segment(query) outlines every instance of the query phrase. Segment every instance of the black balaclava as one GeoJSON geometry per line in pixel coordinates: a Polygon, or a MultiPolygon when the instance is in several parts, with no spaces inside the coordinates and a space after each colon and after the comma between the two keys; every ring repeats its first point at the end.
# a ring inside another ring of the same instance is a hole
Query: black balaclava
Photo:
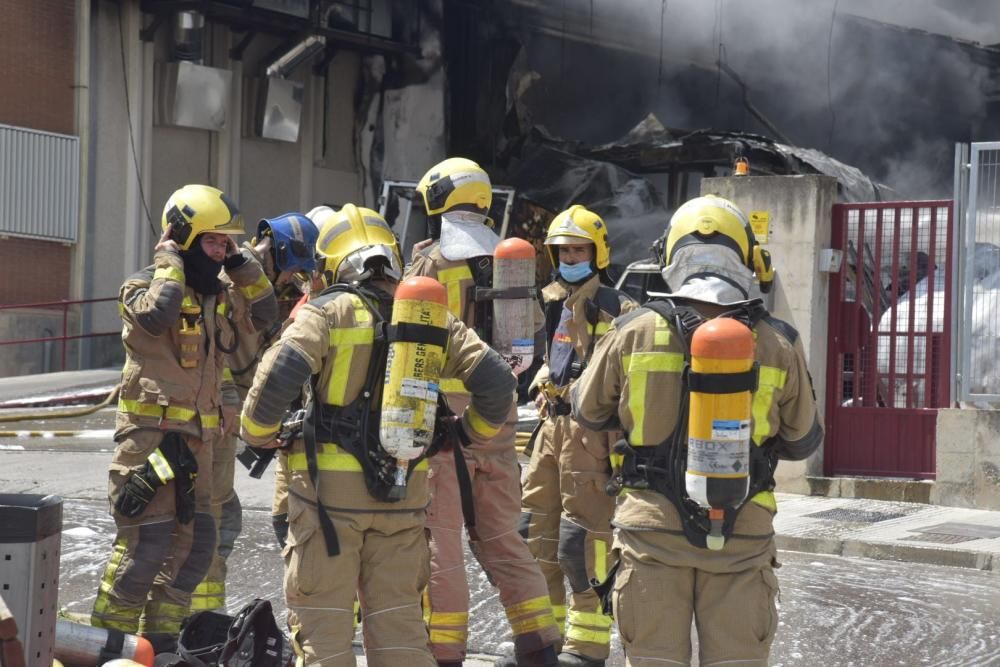
{"type": "Polygon", "coordinates": [[[223,267],[223,262],[217,262],[206,255],[201,246],[200,241],[196,238],[190,249],[180,252],[184,264],[185,282],[198,293],[205,295],[214,295],[220,293],[223,289],[223,284],[219,279],[219,275],[223,267]]]}

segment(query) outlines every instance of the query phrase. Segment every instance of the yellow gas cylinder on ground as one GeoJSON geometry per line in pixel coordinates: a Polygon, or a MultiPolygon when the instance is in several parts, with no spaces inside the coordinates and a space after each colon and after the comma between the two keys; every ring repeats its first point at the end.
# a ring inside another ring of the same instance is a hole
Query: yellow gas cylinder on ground
{"type": "Polygon", "coordinates": [[[707,321],[695,330],[691,344],[691,372],[689,376],[690,400],[686,484],[687,496],[709,510],[710,530],[707,540],[708,549],[719,550],[725,545],[722,530],[725,508],[737,508],[746,498],[749,489],[752,392],[747,378],[754,366],[754,339],[750,329],[736,319],[721,317],[707,321]]]}
{"type": "Polygon", "coordinates": [[[415,277],[402,281],[395,292],[391,322],[388,335],[389,345],[381,405],[380,442],[388,454],[397,460],[396,480],[389,498],[398,499],[405,495],[408,462],[420,456],[431,442],[436,420],[440,379],[448,338],[447,292],[442,284],[430,277],[415,277]]]}
{"type": "Polygon", "coordinates": [[[492,285],[497,294],[493,302],[493,319],[492,346],[511,366],[516,375],[528,369],[533,362],[536,300],[534,292],[536,253],[535,249],[528,241],[518,238],[509,238],[499,243],[494,252],[493,278],[492,285]]]}

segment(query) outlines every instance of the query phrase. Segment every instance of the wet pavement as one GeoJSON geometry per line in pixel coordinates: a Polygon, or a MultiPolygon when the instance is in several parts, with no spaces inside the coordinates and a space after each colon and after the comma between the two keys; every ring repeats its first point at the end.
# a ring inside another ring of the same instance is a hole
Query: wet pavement
{"type": "MultiPolygon", "coordinates": [[[[776,521],[780,551],[781,619],[771,658],[771,665],[1000,665],[1000,513],[891,502],[779,494],[781,510],[776,521]]],[[[0,423],[0,432],[39,433],[43,435],[0,436],[0,490],[7,493],[58,493],[65,498],[59,605],[73,612],[88,612],[115,530],[106,503],[106,468],[112,448],[113,409],[106,409],[89,416],[63,420],[0,423]]],[[[244,506],[244,531],[230,560],[229,607],[232,612],[256,596],[270,599],[280,615],[284,609],[281,591],[282,563],[270,526],[270,479],[252,480],[238,469],[237,488],[244,506]]],[[[495,592],[471,557],[466,558],[472,596],[470,650],[494,656],[509,646],[507,623],[495,592]]],[[[616,637],[610,666],[625,664],[616,637]]],[[[0,391],[0,398],[23,398],[28,394],[0,391]]]]}

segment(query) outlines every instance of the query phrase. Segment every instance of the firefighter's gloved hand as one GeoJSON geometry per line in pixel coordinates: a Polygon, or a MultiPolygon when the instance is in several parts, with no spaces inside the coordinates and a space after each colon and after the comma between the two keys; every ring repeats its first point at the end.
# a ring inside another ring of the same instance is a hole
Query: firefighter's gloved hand
{"type": "Polygon", "coordinates": [[[176,477],[175,492],[176,512],[177,520],[182,524],[190,523],[194,519],[195,507],[194,484],[198,474],[198,466],[195,458],[180,434],[174,433],[168,433],[161,444],[161,449],[167,448],[170,458],[174,463],[176,477]]]}
{"type": "Polygon", "coordinates": [[[153,498],[157,490],[176,477],[174,453],[177,449],[172,445],[171,436],[176,434],[168,433],[164,438],[159,447],[150,454],[142,468],[132,472],[123,486],[115,506],[118,512],[129,519],[141,515],[153,498]]]}
{"type": "Polygon", "coordinates": [[[158,488],[164,484],[160,479],[148,461],[143,468],[131,474],[121,489],[115,508],[123,516],[133,518],[140,515],[152,500],[158,488]]]}
{"type": "Polygon", "coordinates": [[[436,430],[436,435],[439,439],[438,451],[450,451],[456,446],[467,446],[471,444],[471,440],[465,430],[460,416],[453,414],[439,417],[436,430]]]}
{"type": "Polygon", "coordinates": [[[287,537],[289,530],[289,522],[287,513],[278,514],[272,515],[272,524],[277,541],[282,549],[286,546],[287,537]]]}

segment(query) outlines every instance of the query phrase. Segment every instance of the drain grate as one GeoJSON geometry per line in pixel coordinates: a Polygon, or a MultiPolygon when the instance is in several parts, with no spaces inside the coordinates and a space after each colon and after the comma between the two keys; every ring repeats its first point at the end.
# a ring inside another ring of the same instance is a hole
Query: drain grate
{"type": "Polygon", "coordinates": [[[1000,537],[1000,526],[993,526],[977,524],[954,522],[947,522],[923,528],[913,530],[913,532],[954,535],[971,539],[992,539],[1000,537]]]}
{"type": "Polygon", "coordinates": [[[970,541],[974,541],[980,538],[948,533],[937,533],[926,532],[916,535],[911,535],[900,539],[903,541],[911,541],[940,544],[956,544],[970,541]]]}
{"type": "Polygon", "coordinates": [[[867,524],[905,517],[907,513],[883,512],[869,510],[842,508],[836,508],[805,515],[809,517],[835,521],[854,523],[863,523],[867,524]]]}

